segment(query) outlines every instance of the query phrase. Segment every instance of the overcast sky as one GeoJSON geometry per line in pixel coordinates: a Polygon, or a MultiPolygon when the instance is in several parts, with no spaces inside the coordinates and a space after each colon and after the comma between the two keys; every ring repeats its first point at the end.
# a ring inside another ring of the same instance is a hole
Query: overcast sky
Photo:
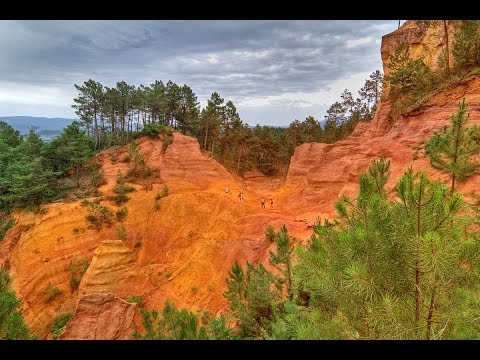
{"type": "Polygon", "coordinates": [[[234,102],[242,119],[249,124],[287,125],[294,119],[304,120],[310,114],[321,121],[328,106],[337,100],[344,88],[357,92],[371,72],[382,68],[380,52],[381,36],[396,29],[399,20],[381,21],[341,21],[337,20],[299,21],[214,21],[210,20],[188,21],[45,21],[11,21],[1,20],[0,28],[0,116],[22,115],[75,118],[71,105],[76,94],[74,86],[91,78],[107,86],[114,86],[118,80],[136,85],[153,83],[157,78],[165,83],[169,80],[191,86],[203,107],[212,92],[217,91],[221,96],[234,102]]]}

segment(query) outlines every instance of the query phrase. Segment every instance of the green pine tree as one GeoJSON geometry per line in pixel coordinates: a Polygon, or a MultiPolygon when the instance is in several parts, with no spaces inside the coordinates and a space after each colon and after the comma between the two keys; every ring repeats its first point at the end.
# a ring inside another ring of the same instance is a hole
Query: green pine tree
{"type": "Polygon", "coordinates": [[[14,292],[11,288],[11,278],[6,269],[0,269],[0,339],[7,340],[19,340],[30,339],[31,335],[22,315],[19,310],[21,303],[17,298],[14,292]]]}
{"type": "Polygon", "coordinates": [[[53,140],[50,144],[46,152],[46,156],[55,171],[65,173],[71,169],[74,170],[77,188],[80,187],[80,179],[82,174],[85,170],[87,161],[93,154],[93,149],[95,145],[92,138],[88,137],[82,129],[80,123],[74,122],[66,128],[65,128],[61,135],[53,140]]]}
{"type": "Polygon", "coordinates": [[[426,154],[429,156],[431,165],[435,168],[450,175],[451,179],[451,190],[454,191],[456,183],[465,179],[475,174],[480,166],[480,163],[473,159],[473,155],[477,153],[480,149],[480,131],[476,125],[467,129],[466,125],[470,115],[467,111],[467,105],[464,98],[459,105],[458,112],[451,116],[451,128],[445,128],[433,136],[426,145],[426,154]]]}

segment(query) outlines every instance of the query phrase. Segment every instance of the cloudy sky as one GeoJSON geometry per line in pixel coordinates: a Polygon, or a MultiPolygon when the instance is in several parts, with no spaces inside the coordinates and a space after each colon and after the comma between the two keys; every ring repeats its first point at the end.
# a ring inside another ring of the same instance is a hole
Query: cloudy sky
{"type": "Polygon", "coordinates": [[[214,21],[210,20],[188,21],[45,21],[16,21],[0,20],[0,116],[22,115],[75,118],[75,113],[71,108],[72,98],[76,96],[75,85],[91,78],[107,86],[114,86],[118,80],[133,84],[151,84],[155,79],[189,85],[197,95],[202,107],[213,91],[234,102],[243,120],[251,125],[258,123],[266,125],[288,125],[294,118],[302,120],[309,115],[322,120],[328,106],[338,99],[345,87],[356,93],[370,73],[377,69],[382,70],[380,51],[381,36],[396,29],[398,20],[380,21],[328,21],[324,20],[312,21],[214,21]]]}

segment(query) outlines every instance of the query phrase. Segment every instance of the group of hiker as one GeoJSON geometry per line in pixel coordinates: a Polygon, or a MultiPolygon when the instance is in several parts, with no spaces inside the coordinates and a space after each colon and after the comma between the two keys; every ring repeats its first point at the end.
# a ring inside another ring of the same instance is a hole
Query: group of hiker
{"type": "MultiPolygon", "coordinates": [[[[262,195],[261,202],[261,207],[264,208],[265,208],[265,200],[263,196],[262,195]]],[[[274,199],[270,198],[270,208],[273,208],[273,200],[274,199]]]]}
{"type": "MultiPolygon", "coordinates": [[[[238,195],[239,201],[242,202],[243,202],[244,198],[244,195],[242,191],[240,191],[238,195]]],[[[265,199],[262,195],[261,200],[261,207],[263,208],[267,207],[265,205],[265,199]]],[[[270,208],[273,208],[273,200],[274,199],[270,198],[270,208]]],[[[230,190],[228,186],[226,186],[225,191],[226,193],[230,193],[230,190]]]]}

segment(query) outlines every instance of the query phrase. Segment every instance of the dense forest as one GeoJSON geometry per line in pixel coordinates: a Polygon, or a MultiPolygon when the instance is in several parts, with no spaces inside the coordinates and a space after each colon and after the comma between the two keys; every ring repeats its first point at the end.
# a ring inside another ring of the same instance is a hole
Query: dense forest
{"type": "Polygon", "coordinates": [[[197,97],[190,87],[186,85],[180,86],[169,80],[166,85],[161,81],[156,81],[149,86],[141,85],[137,87],[123,82],[118,82],[115,87],[111,88],[89,79],[82,86],[74,85],[79,93],[73,106],[88,135],[93,138],[97,151],[118,144],[122,145],[131,141],[146,128],[150,129],[156,125],[167,126],[198,139],[201,148],[209,152],[224,165],[240,174],[255,169],[267,175],[285,172],[295,147],[303,143],[313,141],[331,143],[344,138],[351,133],[358,121],[370,120],[373,116],[381,94],[383,78],[381,72],[377,70],[365,82],[356,99],[347,88],[341,95],[341,99],[330,106],[323,125],[311,116],[307,117],[304,121],[294,120],[288,128],[262,126],[250,127],[242,121],[233,101],[226,101],[216,92],[212,93],[205,108],[200,109],[197,97]]]}
{"type": "MultiPolygon", "coordinates": [[[[343,195],[336,204],[337,218],[316,223],[308,244],[295,246],[287,228],[265,228],[265,241],[274,244],[268,264],[234,263],[226,280],[229,315],[216,317],[205,311],[194,312],[182,309],[167,301],[161,311],[143,308],[143,300],[137,296],[128,300],[139,305],[144,328],[133,336],[138,339],[477,339],[480,333],[479,311],[480,271],[479,205],[466,201],[456,190],[458,183],[479,172],[480,165],[476,156],[480,150],[480,128],[468,125],[469,117],[468,104],[463,100],[451,118],[451,124],[432,136],[424,146],[432,167],[448,175],[449,185],[427,179],[427,174],[409,169],[391,189],[386,187],[390,174],[390,160],[383,158],[374,160],[366,172],[359,176],[359,193],[355,200],[343,195]]],[[[14,222],[10,215],[15,208],[41,211],[40,204],[70,197],[83,198],[95,194],[104,177],[92,156],[103,149],[129,143],[133,174],[147,172],[133,140],[143,134],[150,135],[162,132],[168,137],[172,128],[197,138],[202,148],[239,175],[254,169],[268,175],[283,173],[296,146],[311,141],[331,143],[347,137],[358,122],[372,119],[381,96],[383,82],[389,86],[393,121],[398,117],[421,108],[435,92],[480,74],[480,20],[417,21],[419,33],[439,24],[455,26],[455,37],[449,57],[449,41],[438,61],[439,71],[431,71],[421,59],[410,59],[407,45],[401,44],[389,59],[390,74],[383,79],[379,71],[373,72],[355,99],[350,91],[344,90],[339,101],[331,105],[322,124],[312,117],[291,123],[287,129],[258,126],[251,128],[241,120],[234,104],[213,93],[204,109],[200,110],[196,96],[187,85],[179,86],[171,81],[136,87],[119,81],[112,89],[91,80],[75,87],[79,93],[74,106],[81,121],[66,128],[58,138],[46,144],[32,131],[25,137],[4,122],[0,122],[0,242],[14,222]]],[[[20,303],[11,287],[11,278],[5,269],[0,269],[0,339],[19,339],[36,338],[29,331],[19,310],[20,303]]],[[[120,178],[116,199],[122,204],[128,191],[125,179],[120,178]]]]}

